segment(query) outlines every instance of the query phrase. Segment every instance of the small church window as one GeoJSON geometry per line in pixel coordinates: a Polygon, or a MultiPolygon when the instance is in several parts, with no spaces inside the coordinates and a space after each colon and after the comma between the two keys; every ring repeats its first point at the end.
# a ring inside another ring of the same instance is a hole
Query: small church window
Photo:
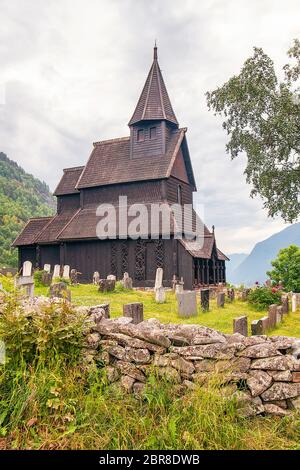
{"type": "Polygon", "coordinates": [[[182,189],[181,185],[178,185],[177,190],[177,203],[181,205],[182,205],[182,189]]]}
{"type": "Polygon", "coordinates": [[[140,141],[144,141],[144,131],[143,129],[139,129],[137,132],[137,140],[140,141]]]}
{"type": "Polygon", "coordinates": [[[151,127],[150,130],[150,139],[155,139],[156,137],[156,127],[151,127]]]}

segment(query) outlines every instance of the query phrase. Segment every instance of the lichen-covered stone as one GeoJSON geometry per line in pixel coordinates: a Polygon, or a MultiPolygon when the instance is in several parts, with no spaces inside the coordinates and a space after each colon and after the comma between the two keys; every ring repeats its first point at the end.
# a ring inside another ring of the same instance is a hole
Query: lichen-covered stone
{"type": "Polygon", "coordinates": [[[267,372],[261,371],[250,371],[248,375],[247,382],[247,384],[250,390],[253,397],[255,397],[259,395],[269,388],[272,383],[272,378],[267,372]]]}
{"type": "Polygon", "coordinates": [[[120,377],[119,371],[114,367],[109,366],[105,368],[106,373],[106,377],[108,382],[111,383],[116,382],[120,377]]]}
{"type": "Polygon", "coordinates": [[[290,398],[294,398],[300,395],[300,384],[293,383],[275,382],[269,389],[264,392],[261,396],[264,401],[267,401],[282,400],[290,398]]]}
{"type": "Polygon", "coordinates": [[[265,413],[267,413],[271,415],[282,417],[286,416],[290,414],[290,411],[286,409],[284,409],[274,404],[270,404],[266,403],[267,404],[264,404],[265,413]]]}
{"type": "Polygon", "coordinates": [[[122,375],[126,375],[132,378],[141,382],[145,382],[147,380],[146,379],[143,373],[133,364],[123,361],[118,361],[116,364],[117,369],[119,370],[122,375]]]}
{"type": "Polygon", "coordinates": [[[251,397],[250,393],[239,391],[238,391],[233,395],[236,397],[237,401],[237,409],[239,410],[239,414],[245,417],[250,417],[255,416],[264,412],[264,406],[260,397],[251,397]]]}
{"type": "Polygon", "coordinates": [[[126,352],[126,356],[128,361],[131,361],[135,363],[144,364],[149,363],[151,359],[150,353],[149,353],[148,349],[143,348],[141,349],[129,347],[125,347],[126,352]]]}
{"type": "Polygon", "coordinates": [[[292,375],[291,371],[287,370],[283,371],[268,371],[268,374],[272,377],[274,381],[284,382],[288,382],[292,381],[292,375]]]}
{"type": "Polygon", "coordinates": [[[263,342],[265,343],[262,343],[247,347],[238,353],[239,356],[247,357],[252,358],[268,358],[273,356],[280,355],[280,353],[276,348],[273,343],[263,342]]]}
{"type": "Polygon", "coordinates": [[[290,356],[277,356],[279,357],[274,357],[259,359],[252,361],[251,365],[251,369],[273,370],[280,371],[288,370],[293,369],[293,366],[294,362],[292,357],[290,356]]]}
{"type": "Polygon", "coordinates": [[[122,375],[121,378],[121,385],[124,390],[129,393],[130,393],[133,391],[133,387],[135,380],[130,376],[122,375]]]}

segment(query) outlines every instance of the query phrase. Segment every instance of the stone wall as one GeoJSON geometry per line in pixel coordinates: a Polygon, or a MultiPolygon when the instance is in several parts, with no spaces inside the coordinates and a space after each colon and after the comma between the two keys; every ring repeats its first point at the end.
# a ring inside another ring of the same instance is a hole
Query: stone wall
{"type": "Polygon", "coordinates": [[[195,387],[195,383],[205,384],[216,371],[223,385],[230,385],[237,398],[238,406],[243,415],[248,416],[265,413],[283,416],[295,409],[300,409],[300,339],[280,336],[259,336],[245,337],[237,333],[232,335],[224,334],[209,328],[198,325],[176,324],[161,324],[155,319],[150,319],[133,326],[129,317],[122,317],[111,320],[107,318],[107,312],[100,308],[93,308],[89,317],[90,332],[86,337],[86,346],[83,357],[87,363],[101,362],[105,366],[108,381],[120,384],[126,391],[138,394],[142,392],[147,381],[147,376],[154,371],[158,376],[170,381],[182,389],[195,387]]]}

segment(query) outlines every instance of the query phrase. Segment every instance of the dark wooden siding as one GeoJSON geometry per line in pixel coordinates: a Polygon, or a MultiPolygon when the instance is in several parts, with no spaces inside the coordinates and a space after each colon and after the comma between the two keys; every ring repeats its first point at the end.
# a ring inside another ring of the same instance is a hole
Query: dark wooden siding
{"type": "Polygon", "coordinates": [[[51,270],[53,270],[54,265],[59,264],[60,264],[60,246],[58,245],[40,245],[40,269],[44,269],[43,268],[45,264],[50,264],[51,266],[51,270]]]}
{"type": "Polygon", "coordinates": [[[160,155],[164,153],[165,146],[165,142],[162,122],[153,122],[151,123],[140,123],[140,125],[132,126],[131,131],[132,140],[131,145],[131,158],[145,157],[149,156],[160,155]],[[150,139],[150,127],[156,127],[156,139],[150,139]],[[144,141],[138,141],[137,134],[139,130],[144,130],[144,141]]]}
{"type": "Polygon", "coordinates": [[[36,250],[35,246],[24,246],[18,248],[19,254],[19,269],[20,269],[25,261],[31,261],[33,268],[35,268],[36,258],[36,250]]]}
{"type": "Polygon", "coordinates": [[[80,194],[78,193],[79,194],[75,194],[60,196],[57,197],[57,212],[59,213],[65,210],[76,209],[80,208],[80,194]]]}
{"type": "Polygon", "coordinates": [[[162,181],[147,181],[149,182],[123,184],[91,188],[81,190],[82,196],[82,203],[84,207],[91,204],[112,203],[118,203],[119,196],[127,196],[129,204],[140,202],[153,202],[162,200],[162,181]]]}
{"type": "Polygon", "coordinates": [[[193,202],[193,193],[190,185],[187,184],[173,177],[170,177],[167,181],[167,200],[172,203],[177,203],[178,187],[178,185],[180,185],[182,189],[182,203],[185,204],[192,204],[193,202]]]}

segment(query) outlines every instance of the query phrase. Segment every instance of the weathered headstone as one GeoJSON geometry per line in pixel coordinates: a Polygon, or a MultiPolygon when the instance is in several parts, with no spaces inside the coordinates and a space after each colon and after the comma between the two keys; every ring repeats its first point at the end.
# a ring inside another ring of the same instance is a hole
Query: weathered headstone
{"type": "Polygon", "coordinates": [[[159,287],[161,288],[156,289],[155,294],[155,299],[156,303],[164,303],[166,299],[166,295],[164,287],[159,287]]]}
{"type": "Polygon", "coordinates": [[[53,274],[53,278],[55,279],[60,277],[60,265],[55,265],[54,268],[53,274]]]}
{"type": "Polygon", "coordinates": [[[116,281],[116,276],[111,274],[112,275],[108,275],[107,277],[107,280],[116,281]]]}
{"type": "Polygon", "coordinates": [[[65,279],[70,279],[70,267],[69,265],[65,265],[63,268],[63,273],[62,277],[65,279]]]}
{"type": "Polygon", "coordinates": [[[277,324],[282,322],[283,315],[283,311],[282,306],[277,306],[276,321],[277,324]]]}
{"type": "Polygon", "coordinates": [[[233,288],[229,288],[231,289],[228,289],[227,294],[228,296],[228,300],[231,302],[233,302],[235,298],[235,290],[233,288]]]}
{"type": "Polygon", "coordinates": [[[159,268],[156,269],[156,273],[155,282],[154,290],[161,288],[163,284],[163,269],[159,267],[159,268]]]}
{"type": "Polygon", "coordinates": [[[175,290],[175,294],[177,295],[178,293],[182,293],[183,291],[183,285],[179,283],[177,285],[176,283],[175,290]]]}
{"type": "Polygon", "coordinates": [[[225,293],[221,292],[220,291],[217,295],[217,306],[223,308],[225,304],[225,293]]]}
{"type": "Polygon", "coordinates": [[[52,276],[50,272],[45,271],[43,272],[42,273],[41,280],[43,285],[46,286],[50,286],[52,281],[52,276]]]}
{"type": "Polygon", "coordinates": [[[297,309],[297,299],[296,294],[292,294],[291,299],[292,309],[292,313],[295,313],[297,309]]]}
{"type": "Polygon", "coordinates": [[[81,274],[75,269],[71,269],[70,276],[70,281],[72,285],[74,285],[78,284],[78,274],[81,274]]]}
{"type": "Polygon", "coordinates": [[[23,264],[22,275],[25,277],[31,276],[32,274],[32,263],[29,261],[25,261],[23,264]]]}
{"type": "Polygon", "coordinates": [[[109,292],[115,290],[115,287],[116,281],[112,279],[101,279],[100,278],[98,286],[99,285],[98,291],[101,292],[109,292]]]}
{"type": "Polygon", "coordinates": [[[33,276],[20,276],[15,278],[15,285],[16,287],[25,288],[26,292],[26,296],[27,295],[30,297],[34,297],[34,280],[33,276]]]}
{"type": "Polygon", "coordinates": [[[268,314],[269,322],[269,326],[271,329],[276,327],[277,321],[277,305],[275,304],[273,304],[269,306],[268,314]]]}
{"type": "Polygon", "coordinates": [[[254,335],[261,335],[263,334],[262,321],[261,319],[257,320],[253,320],[251,323],[251,334],[254,335]]]}
{"type": "Polygon", "coordinates": [[[282,295],[281,299],[282,305],[283,314],[285,314],[289,313],[289,303],[288,296],[286,295],[282,295]]]}
{"type": "Polygon", "coordinates": [[[242,316],[233,319],[233,333],[238,333],[244,336],[248,336],[248,317],[246,316],[242,316]]]}
{"type": "Polygon", "coordinates": [[[51,271],[51,265],[49,264],[44,264],[44,266],[43,270],[48,273],[52,272],[51,271]]]}
{"type": "Polygon", "coordinates": [[[100,278],[99,272],[97,271],[95,271],[93,275],[93,283],[94,285],[98,285],[100,278]]]}
{"type": "Polygon", "coordinates": [[[56,297],[61,298],[66,300],[71,301],[71,292],[67,287],[66,283],[62,282],[57,282],[59,283],[55,283],[50,286],[50,297],[52,298],[56,297]]]}
{"type": "Polygon", "coordinates": [[[269,317],[267,316],[261,318],[262,326],[262,334],[264,334],[268,331],[269,327],[269,317]]]}
{"type": "Polygon", "coordinates": [[[143,321],[144,320],[143,313],[143,304],[141,303],[136,302],[136,303],[127,304],[123,305],[123,316],[132,318],[132,322],[133,324],[137,324],[143,321]]]}
{"type": "Polygon", "coordinates": [[[198,312],[197,311],[196,291],[183,291],[182,293],[178,293],[177,295],[178,313],[180,317],[183,317],[188,318],[192,316],[196,316],[198,312]]]}
{"type": "Polygon", "coordinates": [[[121,283],[125,289],[131,289],[133,288],[133,284],[132,279],[127,272],[125,272],[122,279],[121,283]]]}
{"type": "Polygon", "coordinates": [[[173,275],[172,282],[172,289],[174,293],[176,288],[177,283],[177,279],[176,275],[173,275]]]}
{"type": "Polygon", "coordinates": [[[210,296],[209,289],[203,289],[200,291],[200,295],[201,307],[202,311],[205,312],[209,311],[209,302],[210,296]]]}

